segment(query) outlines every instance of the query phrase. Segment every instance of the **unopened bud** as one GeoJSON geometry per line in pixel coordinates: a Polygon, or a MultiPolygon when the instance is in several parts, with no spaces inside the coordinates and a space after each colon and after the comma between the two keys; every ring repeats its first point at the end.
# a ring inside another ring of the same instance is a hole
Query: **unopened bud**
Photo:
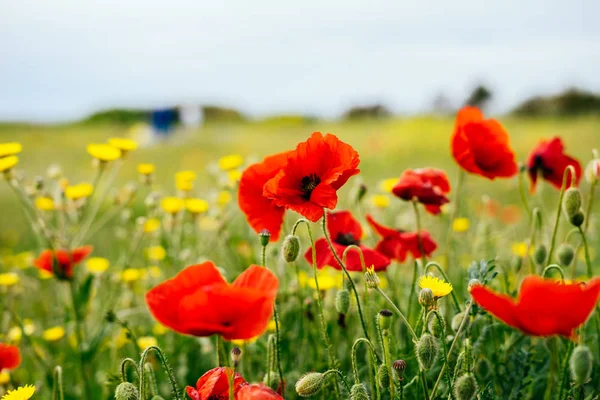
{"type": "Polygon", "coordinates": [[[405,371],[407,366],[407,363],[403,360],[395,360],[393,364],[393,369],[395,370],[397,375],[400,380],[402,380],[405,371]]]}
{"type": "Polygon", "coordinates": [[[416,346],[416,354],[420,367],[424,370],[428,370],[432,367],[436,360],[439,353],[439,346],[436,340],[432,335],[426,333],[421,336],[416,346]]]}
{"type": "Polygon", "coordinates": [[[374,270],[374,266],[367,268],[367,270],[365,273],[365,278],[366,284],[368,288],[374,289],[378,287],[380,283],[380,280],[374,270]]]}
{"type": "Polygon", "coordinates": [[[283,251],[283,256],[285,261],[289,263],[294,262],[297,258],[299,254],[300,250],[300,242],[298,236],[294,235],[287,235],[284,240],[282,245],[283,251]]]}
{"type": "Polygon", "coordinates": [[[370,398],[366,388],[363,383],[357,383],[352,386],[350,394],[350,400],[370,400],[370,398]]]}
{"type": "Polygon", "coordinates": [[[428,288],[425,288],[420,291],[419,296],[419,304],[427,309],[432,308],[435,303],[435,300],[434,295],[432,290],[428,288]]]}
{"type": "Polygon", "coordinates": [[[534,260],[536,264],[541,265],[545,263],[547,255],[547,251],[546,247],[542,244],[535,249],[533,256],[534,260]]]}
{"type": "Polygon", "coordinates": [[[458,378],[455,383],[454,389],[454,393],[457,400],[470,400],[474,399],[478,388],[477,382],[475,378],[472,374],[467,373],[458,378]]]}
{"type": "Polygon", "coordinates": [[[439,318],[433,313],[431,313],[429,318],[428,325],[428,331],[435,337],[441,338],[446,328],[446,323],[444,319],[440,316],[440,318],[439,318]]]}
{"type": "Polygon", "coordinates": [[[565,191],[562,206],[563,211],[568,219],[572,218],[573,215],[580,209],[581,205],[581,191],[577,188],[571,187],[565,191]]]}
{"type": "Polygon", "coordinates": [[[390,378],[387,364],[382,364],[381,366],[380,364],[377,374],[377,381],[380,387],[383,388],[388,388],[390,384],[390,378]]]}
{"type": "Polygon", "coordinates": [[[335,306],[338,313],[345,315],[348,313],[350,305],[350,298],[349,291],[346,289],[341,289],[336,292],[335,306]]]}
{"type": "Polygon", "coordinates": [[[590,379],[592,371],[593,363],[593,359],[592,354],[590,350],[587,346],[583,345],[579,345],[574,349],[569,361],[569,365],[572,376],[574,380],[578,385],[582,385],[590,379]]]}
{"type": "Polygon", "coordinates": [[[590,161],[587,166],[585,172],[585,176],[588,183],[593,184],[597,183],[600,179],[600,159],[595,158],[590,161]]]}
{"type": "Polygon", "coordinates": [[[574,250],[572,246],[567,243],[562,243],[559,247],[557,251],[557,258],[560,264],[565,267],[570,265],[573,260],[574,256],[574,250]]]}
{"type": "Polygon", "coordinates": [[[236,366],[240,360],[242,356],[242,350],[238,347],[237,346],[232,348],[230,353],[232,360],[233,361],[236,366]]]}
{"type": "Polygon", "coordinates": [[[393,313],[389,310],[385,309],[379,312],[377,316],[377,322],[379,327],[383,330],[389,330],[391,326],[393,313]]]}
{"type": "Polygon", "coordinates": [[[356,192],[356,202],[359,203],[360,203],[362,199],[363,199],[367,192],[367,188],[366,185],[362,184],[360,184],[356,192]]]}
{"type": "Polygon", "coordinates": [[[139,393],[137,387],[131,383],[127,382],[123,382],[116,387],[115,394],[115,400],[139,400],[139,393]]]}
{"type": "Polygon", "coordinates": [[[483,359],[480,359],[476,362],[474,370],[476,375],[481,381],[485,381],[490,375],[492,370],[492,366],[489,360],[485,358],[481,358],[483,359]]]}
{"type": "Polygon", "coordinates": [[[323,385],[324,381],[324,374],[316,372],[312,372],[304,375],[298,380],[295,386],[295,389],[298,395],[302,397],[309,397],[314,395],[320,391],[323,385]]]}
{"type": "Polygon", "coordinates": [[[472,279],[468,282],[468,287],[467,287],[469,292],[471,291],[473,287],[480,285],[481,285],[481,281],[478,279],[474,279],[476,278],[472,279]]]}
{"type": "Polygon", "coordinates": [[[271,234],[269,230],[265,229],[264,229],[259,232],[259,237],[261,245],[262,246],[264,247],[268,245],[270,240],[271,234]]]}
{"type": "Polygon", "coordinates": [[[578,210],[577,212],[573,214],[570,218],[570,222],[573,226],[578,227],[580,227],[583,223],[585,219],[585,216],[582,210],[578,210]]]}

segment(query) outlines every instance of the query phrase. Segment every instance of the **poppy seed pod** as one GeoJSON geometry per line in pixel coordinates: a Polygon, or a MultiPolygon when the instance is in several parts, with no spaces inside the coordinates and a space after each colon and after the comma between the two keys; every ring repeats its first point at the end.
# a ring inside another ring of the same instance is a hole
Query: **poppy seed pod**
{"type": "Polygon", "coordinates": [[[477,361],[475,365],[474,370],[476,375],[481,381],[485,381],[490,375],[492,370],[492,366],[489,360],[485,358],[482,358],[477,361]]]}
{"type": "Polygon", "coordinates": [[[443,317],[438,318],[437,316],[432,313],[431,313],[429,318],[428,325],[428,331],[435,337],[441,338],[446,328],[446,323],[443,317]]]}
{"type": "Polygon", "coordinates": [[[419,293],[419,304],[424,307],[428,309],[432,307],[434,305],[435,301],[434,295],[432,290],[428,288],[423,288],[419,293]]]}
{"type": "Polygon", "coordinates": [[[233,361],[236,366],[240,360],[242,356],[242,350],[238,347],[236,346],[232,348],[230,353],[232,360],[233,361]]]}
{"type": "Polygon", "coordinates": [[[324,374],[316,372],[312,372],[304,375],[298,380],[295,386],[295,389],[298,395],[302,397],[309,397],[319,392],[323,385],[324,381],[324,374]]]}
{"type": "Polygon", "coordinates": [[[300,244],[299,237],[295,235],[287,235],[284,240],[282,247],[284,260],[289,263],[294,262],[297,258],[299,254],[300,250],[300,244]]]}
{"type": "Polygon", "coordinates": [[[123,382],[116,387],[115,394],[115,400],[139,400],[139,393],[137,387],[132,384],[128,382],[123,382]]]}
{"type": "Polygon", "coordinates": [[[565,267],[570,265],[573,260],[574,256],[574,250],[572,246],[567,243],[562,243],[559,247],[557,251],[557,258],[560,264],[565,267]]]}
{"type": "Polygon", "coordinates": [[[388,372],[388,368],[387,364],[382,364],[381,366],[380,364],[377,374],[377,381],[380,387],[384,389],[389,387],[390,383],[390,377],[388,372]]]}
{"type": "Polygon", "coordinates": [[[424,370],[428,370],[432,367],[436,360],[439,353],[439,346],[437,340],[431,335],[426,333],[421,336],[416,346],[416,354],[420,367],[424,370]]]}
{"type": "Polygon", "coordinates": [[[379,312],[377,316],[377,322],[379,327],[383,330],[389,330],[391,326],[392,319],[390,318],[394,315],[393,314],[390,310],[384,309],[379,312]]]}
{"type": "Polygon", "coordinates": [[[350,400],[370,400],[370,398],[366,388],[363,383],[357,383],[352,386],[350,394],[350,400]]]}
{"type": "Polygon", "coordinates": [[[345,315],[348,313],[350,305],[350,298],[349,291],[346,289],[341,289],[336,292],[335,306],[337,311],[342,314],[345,315]]]}
{"type": "Polygon", "coordinates": [[[579,345],[574,349],[569,361],[569,365],[572,376],[575,382],[579,385],[583,384],[590,379],[592,371],[593,363],[592,353],[588,347],[584,345],[579,345]]]}
{"type": "Polygon", "coordinates": [[[398,378],[402,380],[403,376],[407,366],[406,362],[403,360],[395,360],[393,364],[393,369],[396,371],[398,378]]]}
{"type": "Polygon", "coordinates": [[[563,211],[568,219],[572,218],[573,215],[580,209],[581,205],[581,194],[578,188],[571,187],[565,191],[562,205],[563,211]]]}
{"type": "Polygon", "coordinates": [[[535,250],[533,256],[535,262],[539,265],[543,264],[546,260],[547,254],[547,250],[545,246],[546,245],[540,244],[535,250]]]}
{"type": "Polygon", "coordinates": [[[572,225],[576,227],[580,227],[583,223],[585,219],[585,216],[582,210],[579,210],[571,216],[569,220],[572,225]]]}
{"type": "Polygon", "coordinates": [[[457,400],[470,400],[474,399],[478,388],[477,382],[475,378],[472,374],[467,373],[463,375],[457,379],[454,388],[454,393],[457,400]]]}
{"type": "Polygon", "coordinates": [[[262,229],[259,233],[259,237],[261,245],[262,246],[264,247],[268,245],[270,240],[271,235],[270,231],[266,229],[262,229]]]}

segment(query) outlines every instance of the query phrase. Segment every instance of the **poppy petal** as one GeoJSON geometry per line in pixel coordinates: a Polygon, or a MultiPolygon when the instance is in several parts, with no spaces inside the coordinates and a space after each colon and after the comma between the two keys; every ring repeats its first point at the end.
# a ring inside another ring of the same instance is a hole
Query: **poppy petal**
{"type": "Polygon", "coordinates": [[[516,313],[516,308],[513,299],[508,296],[501,294],[495,292],[482,285],[478,285],[473,287],[470,292],[475,302],[497,318],[504,322],[508,325],[519,328],[519,322],[516,313]]]}

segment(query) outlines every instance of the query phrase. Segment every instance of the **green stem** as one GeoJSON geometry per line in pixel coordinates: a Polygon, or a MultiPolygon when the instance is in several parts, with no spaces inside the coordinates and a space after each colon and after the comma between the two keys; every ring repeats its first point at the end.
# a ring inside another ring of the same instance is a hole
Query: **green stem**
{"type": "Polygon", "coordinates": [[[52,400],[64,400],[64,396],[62,376],[62,369],[60,366],[56,366],[54,370],[53,379],[53,383],[52,400]]]}
{"type": "Polygon", "coordinates": [[[419,372],[420,380],[422,384],[422,388],[424,393],[424,397],[423,398],[425,399],[429,398],[427,384],[426,380],[425,371],[422,369],[420,369],[419,372]]]}
{"type": "Polygon", "coordinates": [[[121,378],[121,382],[127,382],[127,366],[129,365],[133,366],[135,372],[139,380],[139,374],[138,367],[136,363],[133,359],[129,358],[125,358],[121,363],[120,368],[121,378]]]}
{"type": "Polygon", "coordinates": [[[564,273],[561,267],[557,264],[552,264],[544,268],[542,275],[542,277],[546,278],[546,277],[550,272],[550,271],[554,270],[558,271],[561,277],[561,280],[564,281],[564,273]]]}
{"type": "Polygon", "coordinates": [[[531,216],[531,210],[528,202],[526,193],[525,188],[523,175],[524,175],[525,170],[524,169],[519,171],[518,176],[518,183],[521,200],[523,204],[523,206],[527,214],[531,216]]]}
{"type": "Polygon", "coordinates": [[[340,378],[341,380],[344,384],[348,392],[352,391],[346,379],[342,373],[339,370],[335,369],[331,369],[327,371],[322,375],[325,377],[330,374],[337,374],[340,378]]]}
{"type": "Polygon", "coordinates": [[[387,366],[389,379],[389,386],[390,398],[394,399],[395,395],[395,380],[393,379],[392,362],[391,358],[389,345],[390,337],[390,333],[388,329],[384,329],[382,333],[383,337],[384,361],[387,366]]]}
{"type": "Polygon", "coordinates": [[[567,184],[568,177],[572,178],[570,179],[571,185],[575,180],[576,173],[573,166],[569,165],[564,171],[562,184],[559,199],[556,216],[552,237],[551,244],[547,259],[547,263],[551,260],[555,249],[556,238],[558,230],[560,219],[562,204],[567,184]]]}
{"type": "MultiPolygon", "coordinates": [[[[588,245],[585,232],[584,231],[581,227],[578,227],[580,235],[581,235],[584,249],[586,264],[588,278],[592,279],[593,275],[592,266],[589,251],[588,245]]],[[[586,216],[587,219],[590,216],[586,216]]]]}
{"type": "Polygon", "coordinates": [[[400,317],[402,320],[406,325],[414,341],[417,342],[418,338],[415,332],[410,324],[404,315],[400,310],[386,294],[382,291],[380,287],[375,288],[384,298],[391,306],[394,310],[400,317]]]}
{"type": "MultiPolygon", "coordinates": [[[[424,272],[426,275],[428,271],[431,267],[435,267],[440,273],[446,282],[450,282],[450,280],[441,267],[437,262],[431,261],[425,267],[424,272]]],[[[461,311],[460,306],[455,293],[454,291],[451,291],[451,295],[454,303],[455,311],[457,313],[461,311]]]]}
{"type": "Polygon", "coordinates": [[[454,221],[457,217],[459,212],[462,188],[464,184],[465,176],[464,170],[460,169],[459,170],[457,181],[455,188],[454,208],[450,217],[449,225],[446,237],[445,269],[448,269],[451,259],[453,224],[454,221]]]}
{"type": "MultiPolygon", "coordinates": [[[[145,365],[145,361],[150,351],[154,351],[157,354],[158,358],[166,372],[169,379],[172,391],[173,399],[176,400],[182,400],[180,391],[172,369],[170,364],[168,360],[162,351],[158,346],[151,346],[144,350],[141,356],[140,362],[140,366],[145,365]]],[[[141,371],[140,376],[140,390],[144,390],[145,384],[143,371],[141,371]]],[[[140,396],[141,399],[145,399],[147,397],[140,396]]]]}
{"type": "Polygon", "coordinates": [[[84,357],[84,352],[83,348],[84,342],[84,336],[82,322],[77,303],[75,282],[72,278],[69,282],[69,285],[72,303],[73,310],[75,318],[77,347],[78,349],[81,373],[81,377],[83,381],[84,389],[84,393],[86,398],[90,398],[92,391],[90,387],[90,380],[87,376],[86,371],[86,363],[84,357]]]}
{"type": "Polygon", "coordinates": [[[438,321],[441,331],[442,329],[441,335],[441,339],[443,347],[443,360],[445,368],[445,375],[448,387],[449,394],[451,400],[454,400],[454,396],[453,392],[452,383],[450,376],[448,365],[448,358],[450,354],[447,349],[445,326],[441,317],[438,311],[434,310],[430,311],[427,317],[427,321],[429,321],[429,315],[434,314],[438,321]]]}
{"type": "Polygon", "coordinates": [[[573,342],[569,340],[567,354],[564,360],[563,365],[562,372],[560,380],[560,389],[558,399],[561,400],[563,399],[563,395],[565,386],[565,382],[566,382],[568,378],[568,374],[569,360],[574,347],[573,342]]]}
{"type": "Polygon", "coordinates": [[[427,260],[423,244],[423,242],[421,234],[421,228],[420,213],[418,207],[418,203],[416,199],[413,199],[412,203],[416,221],[417,235],[419,250],[421,254],[422,265],[426,265],[427,264],[427,260]]]}
{"type": "Polygon", "coordinates": [[[155,375],[151,364],[149,363],[145,363],[143,367],[144,371],[143,371],[146,376],[148,380],[148,387],[149,395],[151,398],[156,395],[158,394],[158,386],[157,384],[155,375]]]}

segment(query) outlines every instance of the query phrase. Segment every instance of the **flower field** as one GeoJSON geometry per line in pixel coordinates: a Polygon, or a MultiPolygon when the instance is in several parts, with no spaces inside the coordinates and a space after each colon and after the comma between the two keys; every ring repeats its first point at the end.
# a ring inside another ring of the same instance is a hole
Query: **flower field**
{"type": "Polygon", "coordinates": [[[598,192],[600,168],[600,120],[592,118],[566,119],[488,119],[477,108],[465,107],[452,118],[421,117],[353,122],[276,123],[260,122],[208,126],[147,147],[125,129],[106,125],[79,125],[54,127],[0,126],[0,399],[6,400],[43,399],[191,400],[352,399],[595,399],[600,395],[600,226],[598,192]]]}

